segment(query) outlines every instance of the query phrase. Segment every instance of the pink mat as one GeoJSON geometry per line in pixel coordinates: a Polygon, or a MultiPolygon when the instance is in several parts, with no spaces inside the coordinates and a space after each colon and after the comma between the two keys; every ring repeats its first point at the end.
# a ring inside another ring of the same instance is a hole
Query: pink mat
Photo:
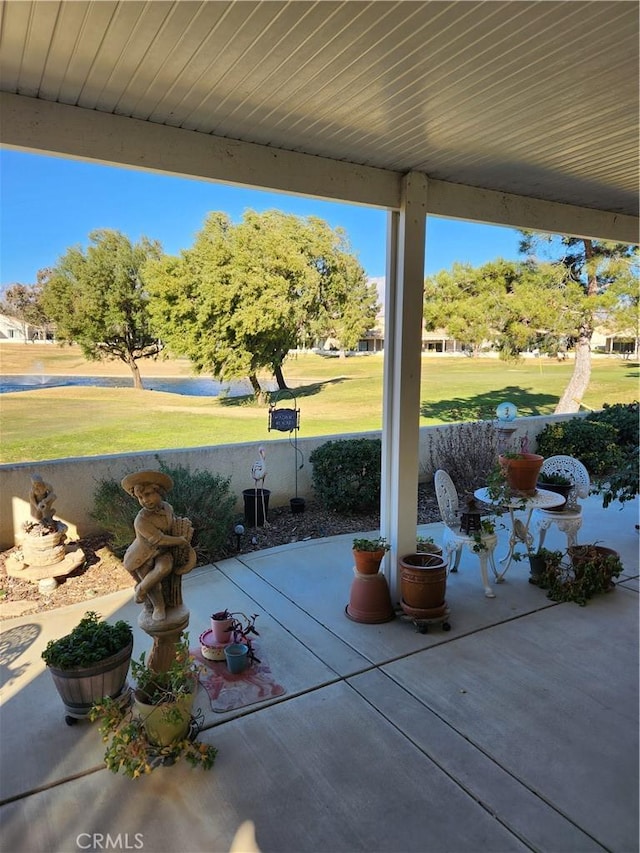
{"type": "Polygon", "coordinates": [[[275,682],[264,653],[254,643],[254,648],[260,663],[254,662],[241,674],[232,674],[228,670],[225,662],[212,661],[204,658],[199,647],[190,649],[191,654],[201,664],[205,665],[205,670],[200,676],[200,682],[209,695],[212,711],[222,713],[270,699],[282,695],[286,692],[285,688],[275,682]]]}

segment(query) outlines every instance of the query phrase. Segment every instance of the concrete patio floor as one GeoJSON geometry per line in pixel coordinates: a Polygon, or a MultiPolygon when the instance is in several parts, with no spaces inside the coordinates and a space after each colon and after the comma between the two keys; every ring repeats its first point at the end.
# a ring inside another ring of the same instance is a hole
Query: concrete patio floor
{"type": "MultiPolygon", "coordinates": [[[[351,581],[351,535],[302,542],[199,568],[183,580],[192,644],[209,623],[210,612],[225,607],[259,615],[257,627],[275,679],[287,689],[283,697],[220,715],[211,711],[207,694],[200,688],[197,704],[206,714],[200,738],[220,750],[213,770],[203,772],[182,762],[135,781],[106,771],[102,762],[103,746],[95,724],[65,725],[63,707],[40,656],[47,641],[68,632],[88,608],[134,624],[135,657],[151,643],[137,625],[138,608],[128,590],[63,609],[9,620],[2,625],[2,710],[0,720],[2,850],[13,853],[70,853],[77,850],[136,849],[151,853],[216,853],[228,850],[238,826],[248,818],[255,823],[258,846],[266,853],[491,851],[610,851],[628,853],[638,850],[638,501],[604,510],[598,497],[586,500],[580,542],[600,541],[619,550],[626,570],[613,592],[593,600],[585,607],[550,602],[543,591],[528,583],[528,562],[515,563],[491,600],[483,596],[477,557],[465,551],[459,573],[449,576],[447,587],[451,631],[432,626],[425,635],[400,618],[380,625],[357,624],[345,616],[351,581]]],[[[553,526],[547,537],[547,547],[563,546],[564,538],[553,526]]],[[[440,524],[420,527],[439,541],[440,524]]],[[[498,554],[505,550],[507,534],[502,530],[498,554]]]]}

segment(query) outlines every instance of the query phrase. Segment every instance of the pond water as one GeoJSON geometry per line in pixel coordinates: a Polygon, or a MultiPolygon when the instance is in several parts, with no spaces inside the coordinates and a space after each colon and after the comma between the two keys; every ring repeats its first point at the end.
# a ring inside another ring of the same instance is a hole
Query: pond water
{"type": "MultiPolygon", "coordinates": [[[[249,380],[228,383],[221,383],[210,378],[198,377],[143,377],[144,389],[190,396],[209,396],[216,397],[224,394],[233,397],[253,394],[249,380]]],[[[35,390],[54,387],[71,386],[118,388],[133,388],[133,379],[128,377],[100,377],[65,375],[12,375],[0,377],[0,393],[35,390]]],[[[273,391],[278,386],[273,382],[261,382],[265,391],[273,391]]]]}

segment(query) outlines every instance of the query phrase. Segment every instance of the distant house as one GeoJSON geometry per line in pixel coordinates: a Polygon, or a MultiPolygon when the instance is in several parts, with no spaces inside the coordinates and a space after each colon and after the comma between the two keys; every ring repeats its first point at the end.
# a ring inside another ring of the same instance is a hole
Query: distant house
{"type": "Polygon", "coordinates": [[[29,324],[8,315],[0,314],[0,340],[4,340],[14,342],[25,342],[33,339],[33,331],[29,324]]]}
{"type": "Polygon", "coordinates": [[[39,341],[52,340],[53,336],[46,331],[43,327],[35,326],[19,319],[5,314],[0,314],[0,342],[22,342],[22,343],[39,341]]]}

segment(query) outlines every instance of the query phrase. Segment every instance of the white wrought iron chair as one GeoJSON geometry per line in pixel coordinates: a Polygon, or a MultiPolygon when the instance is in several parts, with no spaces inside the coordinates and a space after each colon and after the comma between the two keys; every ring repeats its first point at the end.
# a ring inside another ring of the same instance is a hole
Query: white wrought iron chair
{"type": "Polygon", "coordinates": [[[477,538],[460,531],[460,519],[458,515],[459,501],[456,488],[449,474],[443,470],[437,470],[434,477],[435,491],[440,513],[445,526],[442,543],[443,553],[450,572],[457,572],[464,546],[479,557],[481,574],[485,595],[493,599],[495,595],[489,583],[487,567],[489,563],[496,577],[497,573],[494,560],[494,553],[497,543],[497,534],[483,531],[479,533],[480,541],[480,550],[473,550],[478,548],[477,538]]]}
{"type": "Polygon", "coordinates": [[[572,488],[566,500],[565,506],[559,511],[536,509],[533,514],[533,520],[535,527],[539,534],[538,551],[543,545],[547,531],[552,524],[556,524],[560,530],[567,536],[567,548],[576,545],[578,532],[582,524],[582,514],[578,499],[588,497],[590,488],[590,480],[588,472],[583,463],[573,457],[565,455],[557,455],[545,459],[540,472],[539,479],[545,474],[554,474],[561,475],[570,480],[572,484],[572,488]]]}

